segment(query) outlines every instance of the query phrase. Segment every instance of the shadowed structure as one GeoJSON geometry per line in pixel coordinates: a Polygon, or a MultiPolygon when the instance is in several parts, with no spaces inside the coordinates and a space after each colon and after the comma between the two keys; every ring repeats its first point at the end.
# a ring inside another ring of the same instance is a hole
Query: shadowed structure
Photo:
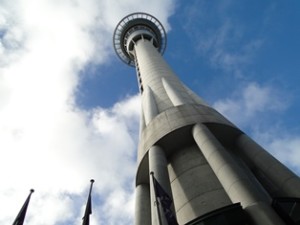
{"type": "MultiPolygon", "coordinates": [[[[182,83],[162,57],[166,44],[166,34],[162,25],[155,17],[145,13],[134,13],[123,18],[116,28],[113,41],[116,52],[122,61],[131,66],[135,66],[142,100],[142,109],[140,133],[140,140],[138,150],[138,165],[136,179],[136,204],[135,225],[160,225],[158,211],[155,207],[155,195],[149,173],[154,172],[157,181],[168,195],[173,197],[172,210],[179,224],[240,225],[244,224],[267,225],[300,224],[300,178],[292,172],[217,111],[207,104],[182,83]]],[[[162,216],[161,225],[167,225],[168,221],[162,216]]]]}

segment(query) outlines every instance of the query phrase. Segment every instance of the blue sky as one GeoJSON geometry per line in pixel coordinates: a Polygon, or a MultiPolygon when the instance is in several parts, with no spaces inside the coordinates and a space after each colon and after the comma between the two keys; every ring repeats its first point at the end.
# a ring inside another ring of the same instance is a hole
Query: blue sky
{"type": "Polygon", "coordinates": [[[11,224],[31,188],[36,190],[32,197],[26,224],[48,225],[80,224],[91,178],[95,179],[93,194],[93,213],[91,219],[93,225],[120,225],[132,224],[134,212],[134,185],[136,149],[138,137],[140,101],[134,68],[129,67],[121,62],[112,49],[112,31],[120,19],[132,12],[143,11],[152,14],[160,20],[167,30],[168,42],[164,57],[185,84],[232,121],[299,175],[300,171],[300,136],[299,117],[300,97],[298,88],[300,71],[300,2],[296,0],[260,1],[213,1],[194,0],[186,1],[158,0],[150,1],[122,0],[117,1],[101,0],[52,1],[48,0],[35,1],[30,0],[2,0],[0,6],[0,177],[1,181],[0,198],[0,224],[11,224]]]}

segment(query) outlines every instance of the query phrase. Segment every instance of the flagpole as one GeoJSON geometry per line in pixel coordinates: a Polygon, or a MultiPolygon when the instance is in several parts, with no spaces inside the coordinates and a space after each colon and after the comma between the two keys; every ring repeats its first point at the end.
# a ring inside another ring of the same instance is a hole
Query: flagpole
{"type": "Polygon", "coordinates": [[[88,198],[85,211],[83,219],[83,221],[82,225],[89,225],[89,215],[92,214],[92,208],[91,203],[92,205],[91,200],[91,194],[94,181],[95,183],[94,179],[91,179],[90,182],[91,182],[89,191],[88,198]]]}
{"type": "Polygon", "coordinates": [[[162,225],[160,210],[160,207],[157,195],[157,192],[155,187],[154,172],[152,171],[151,170],[150,174],[152,178],[153,188],[154,188],[155,200],[154,204],[156,204],[158,219],[159,225],[162,225]]]}
{"type": "Polygon", "coordinates": [[[91,179],[90,181],[91,183],[89,192],[89,196],[91,196],[91,194],[94,181],[95,183],[94,179],[91,179]]]}
{"type": "Polygon", "coordinates": [[[30,192],[26,200],[18,214],[15,220],[12,225],[23,225],[25,218],[27,210],[31,196],[34,191],[34,189],[30,189],[30,192]]]}

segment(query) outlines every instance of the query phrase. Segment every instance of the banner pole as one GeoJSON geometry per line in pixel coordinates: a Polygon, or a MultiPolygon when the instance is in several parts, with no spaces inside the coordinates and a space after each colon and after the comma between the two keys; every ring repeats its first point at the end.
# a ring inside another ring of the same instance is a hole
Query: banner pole
{"type": "Polygon", "coordinates": [[[155,200],[154,204],[156,204],[158,219],[159,224],[157,225],[162,225],[160,210],[160,206],[159,201],[157,195],[157,193],[155,185],[154,173],[155,172],[151,171],[150,174],[152,178],[153,188],[154,188],[155,200]]]}

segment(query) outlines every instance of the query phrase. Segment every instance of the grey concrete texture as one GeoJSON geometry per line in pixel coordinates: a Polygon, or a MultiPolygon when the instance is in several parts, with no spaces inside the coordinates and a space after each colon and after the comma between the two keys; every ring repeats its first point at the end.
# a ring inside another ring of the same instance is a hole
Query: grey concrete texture
{"type": "Polygon", "coordinates": [[[284,224],[280,218],[270,206],[268,200],[269,199],[265,192],[258,187],[243,170],[223,147],[208,129],[203,125],[198,124],[194,126],[193,133],[195,140],[204,156],[221,183],[233,203],[240,202],[244,209],[251,207],[252,211],[249,211],[249,215],[253,220],[255,224],[275,225],[284,224]],[[252,212],[259,212],[262,217],[258,219],[257,215],[252,212]]]}
{"type": "Polygon", "coordinates": [[[236,140],[236,145],[238,148],[238,152],[248,163],[249,167],[257,171],[260,171],[264,176],[268,178],[268,182],[272,182],[271,188],[275,188],[278,190],[273,190],[275,197],[296,197],[300,198],[300,181],[299,177],[290,170],[250,138],[247,135],[243,134],[236,140]]]}
{"type": "Polygon", "coordinates": [[[244,209],[247,213],[249,217],[250,221],[250,224],[261,225],[287,225],[286,223],[282,221],[282,220],[274,211],[269,205],[263,202],[259,202],[255,204],[249,206],[244,209]]]}
{"type": "Polygon", "coordinates": [[[152,45],[149,41],[145,40],[139,40],[136,44],[135,48],[135,52],[139,66],[140,73],[143,87],[147,85],[151,87],[160,113],[161,112],[168,108],[174,106],[170,99],[163,85],[162,78],[164,78],[169,83],[171,83],[174,89],[182,94],[182,99],[189,101],[191,101],[191,99],[185,90],[184,86],[181,84],[180,80],[176,77],[171,69],[168,64],[164,61],[162,57],[159,53],[152,45]]]}
{"type": "Polygon", "coordinates": [[[177,218],[180,224],[184,224],[191,220],[223,206],[230,205],[232,203],[219,181],[196,145],[195,145],[178,150],[169,160],[169,173],[172,190],[174,194],[174,201],[177,218]]]}
{"type": "Polygon", "coordinates": [[[167,94],[167,95],[171,101],[174,107],[175,106],[176,106],[188,103],[188,101],[187,103],[181,94],[179,90],[174,87],[175,85],[172,86],[169,82],[169,81],[164,78],[162,78],[162,83],[165,90],[167,94]]]}
{"type": "Polygon", "coordinates": [[[151,225],[151,210],[150,205],[151,207],[150,195],[150,191],[149,184],[141,184],[137,186],[135,192],[135,219],[134,224],[137,225],[151,225]]]}
{"type": "MultiPolygon", "coordinates": [[[[150,173],[153,172],[155,178],[163,188],[166,193],[171,197],[172,197],[172,193],[170,184],[169,179],[170,181],[169,176],[167,168],[168,163],[164,152],[163,149],[158,146],[152,146],[149,151],[149,169],[150,173]]],[[[152,225],[164,225],[168,225],[163,213],[158,213],[157,210],[157,205],[160,204],[155,201],[157,200],[155,196],[153,181],[151,176],[149,176],[150,186],[150,194],[151,202],[157,204],[151,204],[152,225]],[[159,223],[158,219],[159,215],[161,218],[161,224],[159,223]]],[[[159,208],[159,211],[163,209],[159,208]]]]}
{"type": "MultiPolygon", "coordinates": [[[[300,197],[300,182],[298,177],[292,173],[273,157],[243,133],[233,124],[217,111],[210,107],[199,97],[188,88],[184,86],[149,40],[138,40],[135,44],[133,53],[137,61],[140,84],[143,88],[142,97],[142,110],[140,138],[138,153],[136,220],[136,225],[147,224],[141,222],[143,217],[149,219],[149,212],[151,208],[152,225],[158,225],[153,186],[152,182],[149,176],[149,172],[153,171],[156,178],[170,196],[173,196],[176,214],[179,224],[184,224],[200,216],[224,206],[239,202],[247,212],[254,225],[279,225],[283,224],[280,218],[270,206],[271,198],[269,190],[264,184],[264,179],[257,180],[255,171],[269,179],[276,188],[271,193],[277,192],[277,196],[294,197],[300,197]],[[152,207],[147,207],[143,203],[148,204],[152,207]]],[[[166,224],[165,218],[162,225],[166,224]]]]}
{"type": "Polygon", "coordinates": [[[146,86],[144,90],[144,93],[142,99],[143,112],[142,116],[144,117],[145,123],[146,125],[150,124],[148,123],[157,116],[159,112],[158,111],[156,103],[154,99],[153,93],[150,87],[148,86],[146,86]]]}
{"type": "Polygon", "coordinates": [[[246,207],[256,202],[265,201],[267,202],[269,198],[262,191],[258,190],[254,184],[235,161],[229,153],[223,147],[208,129],[205,125],[196,124],[193,129],[193,135],[198,146],[214,172],[218,178],[228,195],[231,199],[233,203],[241,202],[242,206],[246,207]]]}
{"type": "Polygon", "coordinates": [[[144,129],[141,133],[139,145],[138,160],[139,161],[144,157],[150,147],[169,133],[175,130],[191,125],[198,123],[217,123],[226,125],[234,127],[234,125],[221,115],[217,112],[211,108],[204,105],[197,105],[188,104],[182,105],[176,107],[172,107],[166,110],[155,117],[144,129]]]}

